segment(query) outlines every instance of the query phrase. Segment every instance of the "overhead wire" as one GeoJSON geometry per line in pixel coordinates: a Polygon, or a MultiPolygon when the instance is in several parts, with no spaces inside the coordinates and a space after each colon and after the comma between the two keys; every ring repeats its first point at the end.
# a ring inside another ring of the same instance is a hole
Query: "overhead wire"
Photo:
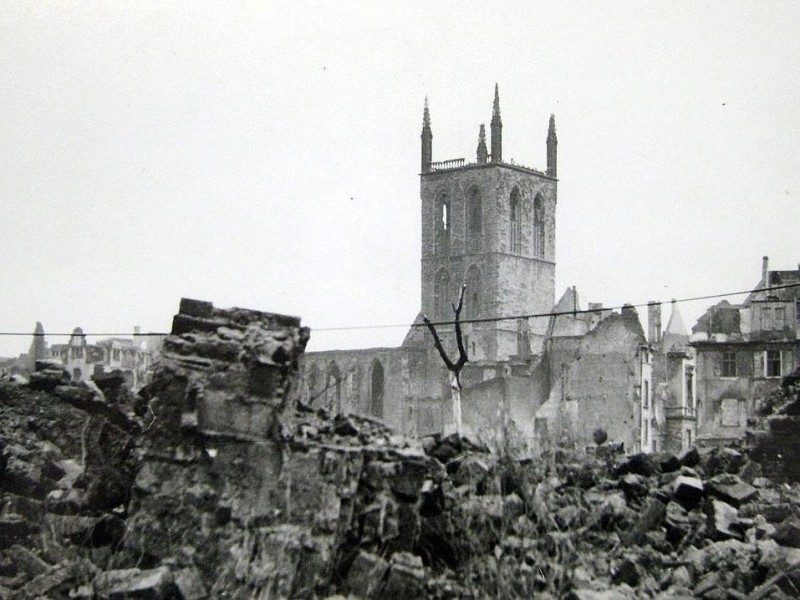
{"type": "MultiPolygon", "coordinates": [[[[667,301],[649,301],[643,303],[596,307],[585,309],[580,309],[477,318],[463,318],[458,321],[462,324],[475,323],[482,323],[573,315],[605,312],[633,308],[640,308],[668,303],[684,303],[703,300],[708,300],[755,293],[762,293],[800,287],[800,282],[768,287],[674,299],[667,301]]],[[[408,323],[397,324],[357,325],[313,328],[314,332],[328,332],[383,329],[409,327],[408,323]]],[[[161,332],[132,333],[128,332],[96,333],[89,333],[83,332],[77,335],[97,337],[119,337],[123,336],[132,337],[165,336],[170,334],[161,332]]],[[[0,332],[0,336],[74,336],[74,332],[67,333],[27,332],[0,332]]],[[[430,321],[434,325],[454,325],[454,320],[430,321]]],[[[426,323],[414,322],[410,327],[424,327],[426,323]]]]}

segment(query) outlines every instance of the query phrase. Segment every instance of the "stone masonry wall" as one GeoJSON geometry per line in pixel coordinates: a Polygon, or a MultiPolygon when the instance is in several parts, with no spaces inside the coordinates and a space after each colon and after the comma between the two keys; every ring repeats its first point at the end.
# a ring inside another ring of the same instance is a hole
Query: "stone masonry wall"
{"type": "Polygon", "coordinates": [[[152,384],[143,392],[153,413],[140,441],[142,460],[134,485],[125,543],[128,559],[142,568],[163,568],[197,574],[198,597],[271,598],[275,597],[312,598],[338,588],[371,598],[382,589],[399,589],[406,597],[418,597],[423,579],[422,560],[412,553],[419,541],[422,484],[445,475],[441,464],[370,418],[335,416],[307,404],[299,382],[297,364],[310,334],[296,318],[248,310],[215,308],[207,302],[183,300],[152,384]]]}

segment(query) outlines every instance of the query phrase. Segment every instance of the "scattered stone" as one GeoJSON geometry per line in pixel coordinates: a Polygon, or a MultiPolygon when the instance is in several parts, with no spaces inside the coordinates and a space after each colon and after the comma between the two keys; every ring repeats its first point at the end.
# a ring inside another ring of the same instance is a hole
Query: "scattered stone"
{"type": "Polygon", "coordinates": [[[626,460],[622,462],[616,470],[615,475],[619,477],[629,473],[649,477],[655,475],[659,472],[659,466],[652,454],[640,453],[629,456],[626,460]]]}
{"type": "Polygon", "coordinates": [[[10,547],[6,552],[6,554],[19,570],[25,573],[29,579],[47,572],[51,566],[25,547],[17,544],[10,547]]]}
{"type": "Polygon", "coordinates": [[[700,460],[701,458],[699,452],[696,447],[691,447],[684,450],[679,454],[678,459],[682,467],[683,466],[690,467],[694,467],[700,464],[700,460]]]}
{"type": "Polygon", "coordinates": [[[155,569],[145,570],[134,568],[106,571],[98,575],[92,583],[94,591],[99,598],[150,598],[157,600],[174,597],[175,591],[174,577],[168,567],[164,566],[155,569]]]}
{"type": "Polygon", "coordinates": [[[792,516],[783,521],[776,529],[772,537],[779,545],[795,548],[800,548],[800,519],[792,516]]]}
{"type": "Polygon", "coordinates": [[[380,595],[381,599],[394,600],[409,600],[423,597],[425,581],[425,573],[421,558],[407,552],[399,552],[392,555],[388,576],[380,595]]]}
{"type": "Polygon", "coordinates": [[[203,600],[209,597],[208,593],[202,579],[200,572],[194,568],[186,568],[176,572],[174,578],[176,586],[182,600],[203,600]]]}
{"type": "Polygon", "coordinates": [[[742,539],[742,535],[741,528],[737,526],[739,520],[737,509],[727,503],[714,499],[712,501],[713,513],[712,517],[713,521],[713,530],[714,538],[719,540],[726,539],[742,539]]]}
{"type": "Polygon", "coordinates": [[[339,435],[344,436],[354,436],[358,435],[360,431],[359,429],[350,418],[343,416],[337,416],[334,422],[334,432],[339,435]]]}
{"type": "Polygon", "coordinates": [[[660,500],[653,498],[649,498],[641,511],[639,519],[631,530],[621,537],[622,541],[628,546],[638,544],[646,533],[656,527],[660,526],[664,520],[666,513],[666,507],[660,500]]]}
{"type": "Polygon", "coordinates": [[[634,588],[638,586],[640,581],[641,575],[635,561],[630,558],[626,558],[616,567],[612,575],[612,581],[615,585],[626,584],[634,588]]]}
{"type": "Polygon", "coordinates": [[[673,487],[675,498],[684,508],[691,509],[698,505],[706,493],[702,482],[699,478],[680,475],[674,481],[673,487]]]}
{"type": "Polygon", "coordinates": [[[39,531],[40,527],[17,514],[6,514],[0,515],[0,549],[8,547],[30,535],[39,531]]]}
{"type": "Polygon", "coordinates": [[[709,483],[709,488],[712,494],[727,503],[737,508],[754,499],[758,496],[758,489],[753,486],[742,481],[737,475],[728,474],[714,476],[709,483]]]}
{"type": "Polygon", "coordinates": [[[389,567],[389,563],[381,557],[360,549],[347,574],[347,585],[350,591],[354,593],[357,597],[366,598],[375,598],[383,585],[384,577],[389,567]]]}
{"type": "Polygon", "coordinates": [[[666,533],[666,540],[673,545],[677,545],[689,534],[691,527],[687,511],[677,502],[672,501],[667,504],[665,517],[666,533]]]}

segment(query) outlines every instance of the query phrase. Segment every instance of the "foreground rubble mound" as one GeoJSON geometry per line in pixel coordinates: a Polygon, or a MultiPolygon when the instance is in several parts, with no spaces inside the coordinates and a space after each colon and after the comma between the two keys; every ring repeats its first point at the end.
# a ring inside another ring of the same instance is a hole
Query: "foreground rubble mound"
{"type": "Polygon", "coordinates": [[[12,384],[0,388],[2,458],[0,485],[0,598],[309,598],[341,595],[356,598],[793,598],[800,588],[800,486],[774,483],[746,453],[729,448],[675,455],[620,455],[602,447],[591,457],[558,450],[534,460],[498,454],[458,436],[406,440],[375,419],[312,410],[296,380],[296,363],[309,337],[297,318],[239,309],[220,310],[205,302],[183,300],[155,378],[138,399],[124,396],[112,377],[97,382],[101,390],[59,385],[43,392],[12,384]]]}

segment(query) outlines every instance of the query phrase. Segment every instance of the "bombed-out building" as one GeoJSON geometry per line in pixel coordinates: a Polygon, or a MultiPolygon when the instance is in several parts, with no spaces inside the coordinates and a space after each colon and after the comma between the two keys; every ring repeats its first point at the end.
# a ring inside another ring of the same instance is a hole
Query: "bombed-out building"
{"type": "Polygon", "coordinates": [[[146,348],[144,344],[138,344],[131,338],[109,338],[100,340],[95,344],[89,343],[82,329],[78,326],[73,332],[66,344],[54,344],[48,348],[48,358],[56,360],[67,370],[73,381],[88,381],[94,376],[116,370],[121,370],[130,389],[138,389],[145,383],[152,367],[153,353],[146,348]]]}
{"type": "Polygon", "coordinates": [[[761,278],[753,290],[741,304],[732,304],[725,299],[708,309],[692,329],[690,344],[696,353],[697,369],[697,436],[700,443],[717,444],[742,437],[751,418],[755,417],[779,387],[783,377],[793,372],[800,362],[800,330],[797,325],[800,314],[800,270],[770,270],[768,258],[763,257],[761,278]]]}

